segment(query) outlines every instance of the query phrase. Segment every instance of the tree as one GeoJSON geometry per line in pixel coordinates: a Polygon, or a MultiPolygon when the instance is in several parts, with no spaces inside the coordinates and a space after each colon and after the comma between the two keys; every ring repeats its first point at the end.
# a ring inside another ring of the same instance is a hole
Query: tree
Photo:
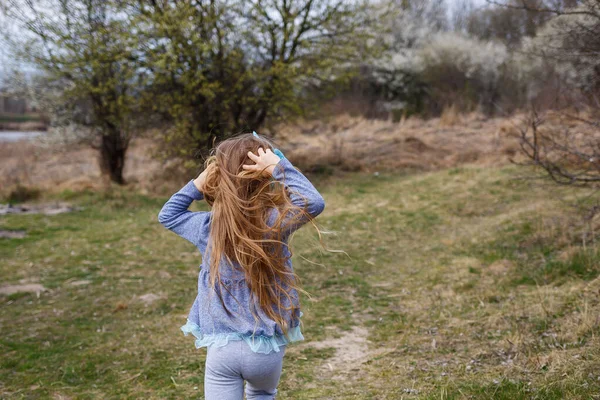
{"type": "Polygon", "coordinates": [[[600,59],[598,55],[600,51],[600,0],[583,0],[579,6],[572,8],[550,8],[546,7],[532,10],[539,13],[550,14],[554,16],[538,33],[537,37],[524,43],[524,51],[532,56],[550,60],[555,66],[556,71],[567,86],[589,95],[589,105],[600,109],[600,59]]]}
{"type": "Polygon", "coordinates": [[[572,122],[576,121],[580,124],[574,129],[567,126],[557,128],[555,124],[545,125],[547,117],[534,108],[533,108],[519,130],[522,153],[526,156],[528,161],[522,164],[535,166],[543,169],[552,180],[558,184],[579,187],[600,186],[600,138],[597,133],[600,123],[596,116],[575,116],[567,114],[561,115],[563,121],[572,122]]]}
{"type": "Polygon", "coordinates": [[[150,74],[151,88],[147,95],[157,112],[173,126],[164,133],[164,140],[171,145],[164,148],[171,154],[189,155],[209,149],[214,141],[243,128],[257,130],[269,118],[274,119],[285,116],[302,114],[308,89],[347,72],[353,62],[366,56],[365,42],[370,28],[365,5],[344,1],[289,0],[207,1],[188,0],[166,1],[137,1],[136,23],[141,29],[145,66],[150,74]]]}
{"type": "Polygon", "coordinates": [[[445,0],[391,0],[392,5],[397,9],[402,10],[399,16],[401,20],[405,16],[411,19],[415,22],[423,23],[427,25],[430,30],[437,31],[447,30],[449,28],[448,7],[445,0]]]}
{"type": "Polygon", "coordinates": [[[46,103],[53,113],[52,125],[59,127],[72,125],[84,134],[77,136],[99,151],[99,165],[104,176],[119,184],[124,184],[123,171],[126,154],[130,140],[138,130],[140,89],[137,47],[134,27],[129,26],[123,6],[119,1],[93,0],[51,0],[40,2],[29,0],[9,0],[2,11],[7,18],[14,22],[16,30],[7,34],[14,53],[21,60],[33,65],[51,90],[36,90],[40,96],[46,96],[46,103]]]}
{"type": "Polygon", "coordinates": [[[474,10],[468,18],[466,24],[466,28],[468,33],[480,39],[487,40],[499,40],[512,47],[518,46],[524,37],[531,37],[535,36],[537,29],[545,23],[551,16],[546,14],[535,12],[533,9],[544,6],[544,0],[509,0],[504,3],[489,2],[493,6],[474,10]]]}
{"type": "MultiPolygon", "coordinates": [[[[537,36],[524,44],[524,51],[532,57],[536,57],[552,62],[554,73],[561,84],[554,103],[564,124],[544,124],[546,118],[534,108],[521,130],[521,147],[527,160],[526,164],[537,167],[556,183],[573,187],[600,187],[600,138],[597,131],[600,126],[600,59],[598,55],[600,51],[600,0],[583,0],[578,6],[571,8],[560,8],[542,7],[533,11],[555,15],[539,32],[537,36]]],[[[600,207],[597,203],[590,209],[589,218],[593,218],[600,211],[600,207]]]]}

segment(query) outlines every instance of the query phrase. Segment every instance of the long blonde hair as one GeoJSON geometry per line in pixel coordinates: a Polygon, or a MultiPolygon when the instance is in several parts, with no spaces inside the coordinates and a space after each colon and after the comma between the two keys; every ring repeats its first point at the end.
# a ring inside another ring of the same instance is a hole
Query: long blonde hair
{"type": "MultiPolygon", "coordinates": [[[[214,288],[224,309],[230,313],[223,301],[220,289],[228,290],[221,280],[220,262],[224,258],[233,266],[242,270],[253,297],[264,313],[278,324],[285,335],[289,330],[287,314],[293,315],[299,303],[294,304],[294,298],[301,289],[298,276],[284,264],[291,256],[291,248],[285,255],[284,240],[292,225],[299,223],[300,219],[312,222],[312,218],[304,208],[293,204],[283,184],[260,172],[248,171],[242,168],[243,164],[255,164],[247,155],[250,150],[257,155],[258,147],[274,149],[272,143],[264,137],[256,137],[251,134],[241,134],[218,143],[205,163],[207,172],[203,190],[205,199],[212,208],[212,213],[209,244],[210,254],[210,285],[214,288]],[[270,227],[266,222],[274,207],[278,211],[277,216],[270,227]]],[[[251,306],[255,320],[258,320],[257,311],[251,306]]]]}

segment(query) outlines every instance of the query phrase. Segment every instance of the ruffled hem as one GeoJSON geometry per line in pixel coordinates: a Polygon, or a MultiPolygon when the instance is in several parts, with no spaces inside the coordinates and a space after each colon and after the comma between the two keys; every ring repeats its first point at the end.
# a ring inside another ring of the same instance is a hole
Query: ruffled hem
{"type": "Polygon", "coordinates": [[[186,337],[191,334],[196,337],[195,344],[196,348],[212,346],[222,347],[226,345],[231,341],[244,340],[250,347],[253,352],[267,354],[274,351],[279,352],[279,347],[290,343],[305,340],[301,332],[300,325],[289,329],[288,333],[288,337],[281,335],[275,335],[271,337],[262,335],[248,335],[234,332],[230,333],[222,333],[206,335],[202,333],[199,326],[188,319],[185,325],[180,328],[186,337]]]}

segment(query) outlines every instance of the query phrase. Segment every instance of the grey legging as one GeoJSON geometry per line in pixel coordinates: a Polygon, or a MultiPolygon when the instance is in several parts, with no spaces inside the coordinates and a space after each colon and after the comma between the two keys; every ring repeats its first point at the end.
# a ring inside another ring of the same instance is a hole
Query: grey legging
{"type": "Polygon", "coordinates": [[[208,348],[205,369],[205,400],[242,400],[244,391],[244,381],[247,382],[245,392],[248,400],[255,399],[274,399],[277,392],[277,387],[282,370],[282,364],[286,346],[280,347],[280,352],[272,352],[268,354],[254,353],[245,341],[230,341],[227,345],[220,347],[212,346],[208,348]]]}

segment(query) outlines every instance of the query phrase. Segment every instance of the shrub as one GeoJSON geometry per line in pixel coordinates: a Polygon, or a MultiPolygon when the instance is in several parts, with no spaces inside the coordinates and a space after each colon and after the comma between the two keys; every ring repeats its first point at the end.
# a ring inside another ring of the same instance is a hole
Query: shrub
{"type": "Polygon", "coordinates": [[[41,193],[39,189],[25,186],[18,184],[7,194],[6,199],[9,204],[25,202],[31,200],[39,198],[41,193]]]}
{"type": "Polygon", "coordinates": [[[485,113],[493,113],[494,105],[499,99],[500,92],[499,88],[506,66],[510,59],[506,46],[498,43],[476,40],[459,34],[446,32],[435,34],[418,53],[422,79],[430,89],[429,103],[431,112],[439,113],[446,107],[453,105],[457,106],[461,111],[472,111],[480,106],[485,113]]]}

